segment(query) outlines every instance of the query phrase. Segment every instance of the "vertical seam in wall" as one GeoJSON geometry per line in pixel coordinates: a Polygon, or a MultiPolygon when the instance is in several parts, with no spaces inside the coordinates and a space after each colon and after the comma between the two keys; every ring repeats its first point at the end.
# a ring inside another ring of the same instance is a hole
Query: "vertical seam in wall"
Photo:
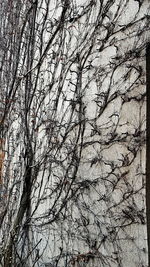
{"type": "Polygon", "coordinates": [[[146,49],[146,85],[147,103],[147,108],[146,117],[147,123],[146,140],[146,203],[147,221],[147,229],[148,247],[148,266],[150,266],[150,43],[148,43],[146,49]]]}

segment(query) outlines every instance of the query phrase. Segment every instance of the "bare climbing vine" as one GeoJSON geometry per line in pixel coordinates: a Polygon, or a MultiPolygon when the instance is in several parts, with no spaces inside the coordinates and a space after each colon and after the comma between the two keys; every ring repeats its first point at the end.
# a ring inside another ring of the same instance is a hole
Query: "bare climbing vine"
{"type": "Polygon", "coordinates": [[[0,185],[0,226],[1,230],[0,253],[0,264],[5,267],[64,266],[68,267],[75,266],[129,266],[129,259],[133,262],[133,266],[146,266],[147,262],[145,207],[145,124],[145,49],[148,41],[149,21],[149,1],[119,0],[88,0],[84,1],[68,0],[0,0],[0,185]]]}

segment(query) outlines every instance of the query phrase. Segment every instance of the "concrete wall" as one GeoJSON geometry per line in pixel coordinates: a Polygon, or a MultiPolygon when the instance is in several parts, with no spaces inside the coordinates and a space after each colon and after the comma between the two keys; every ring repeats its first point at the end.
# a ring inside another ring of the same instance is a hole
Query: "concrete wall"
{"type": "MultiPolygon", "coordinates": [[[[148,1],[124,1],[120,0],[110,1],[44,1],[35,2],[36,7],[30,17],[21,43],[22,47],[17,72],[19,83],[15,101],[9,117],[11,124],[7,133],[5,149],[7,153],[4,171],[5,182],[10,176],[8,189],[12,186],[11,204],[8,208],[2,231],[4,240],[8,244],[9,236],[7,229],[13,229],[13,218],[10,224],[10,219],[18,216],[19,205],[22,204],[22,193],[30,182],[28,205],[21,223],[19,237],[16,243],[16,255],[24,255],[24,262],[30,266],[77,267],[81,266],[94,267],[127,267],[148,266],[147,232],[146,225],[145,170],[146,86],[145,48],[148,41],[148,17],[150,7],[148,1]],[[31,169],[30,179],[26,183],[26,174],[31,169]],[[34,45],[26,45],[33,38],[34,45]],[[34,30],[30,25],[35,25],[34,30]]],[[[26,16],[22,16],[23,22],[26,16]]]]}

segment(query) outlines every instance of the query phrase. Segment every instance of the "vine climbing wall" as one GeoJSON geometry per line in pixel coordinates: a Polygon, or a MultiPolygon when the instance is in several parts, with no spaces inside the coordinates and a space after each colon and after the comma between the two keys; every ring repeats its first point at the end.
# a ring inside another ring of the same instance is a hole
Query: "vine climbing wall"
{"type": "Polygon", "coordinates": [[[8,1],[4,3],[0,0],[1,10],[1,25],[0,48],[2,52],[0,57],[1,101],[2,108],[0,129],[1,139],[5,138],[4,151],[2,155],[3,168],[0,160],[0,178],[2,182],[1,235],[1,266],[10,267],[14,266],[67,267],[120,267],[138,267],[148,266],[147,229],[146,222],[145,170],[146,88],[146,46],[149,40],[149,13],[150,6],[148,1],[121,0],[59,1],[42,0],[36,1],[8,1]]]}

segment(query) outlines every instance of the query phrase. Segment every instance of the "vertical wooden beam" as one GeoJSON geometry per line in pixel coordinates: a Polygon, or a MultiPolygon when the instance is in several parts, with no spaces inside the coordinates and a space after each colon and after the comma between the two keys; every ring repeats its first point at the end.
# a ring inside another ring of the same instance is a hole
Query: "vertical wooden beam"
{"type": "Polygon", "coordinates": [[[147,99],[147,130],[146,147],[147,145],[146,152],[146,200],[147,218],[147,228],[148,246],[148,262],[149,262],[148,266],[150,266],[150,43],[147,44],[146,53],[146,81],[147,99]]]}

